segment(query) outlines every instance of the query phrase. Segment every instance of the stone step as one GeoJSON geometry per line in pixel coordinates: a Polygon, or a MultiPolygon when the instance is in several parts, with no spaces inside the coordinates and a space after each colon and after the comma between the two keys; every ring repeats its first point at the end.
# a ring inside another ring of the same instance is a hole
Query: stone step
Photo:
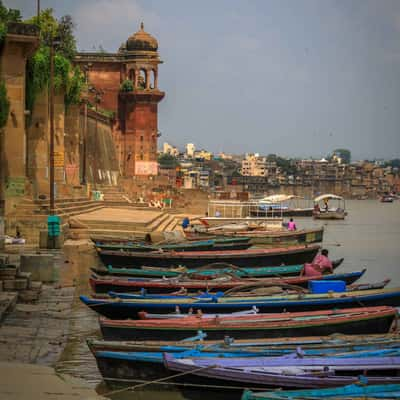
{"type": "Polygon", "coordinates": [[[178,224],[178,220],[177,222],[176,218],[173,218],[173,219],[170,224],[171,225],[168,225],[165,229],[165,231],[172,231],[176,230],[178,224]]]}
{"type": "Polygon", "coordinates": [[[129,230],[107,229],[89,229],[89,233],[90,237],[97,237],[115,239],[130,239],[143,240],[148,233],[147,231],[133,230],[129,230]]]}
{"type": "Polygon", "coordinates": [[[173,222],[174,218],[170,215],[168,213],[168,218],[167,218],[154,230],[160,232],[165,231],[168,226],[173,222]]]}
{"type": "Polygon", "coordinates": [[[150,232],[157,230],[157,228],[169,218],[169,214],[164,213],[154,220],[149,224],[146,226],[146,230],[147,230],[150,232]]]}
{"type": "MultiPolygon", "coordinates": [[[[97,202],[93,201],[85,204],[75,203],[75,205],[70,205],[67,207],[60,207],[57,203],[55,209],[58,214],[67,214],[79,212],[79,213],[83,213],[98,207],[104,207],[104,204],[101,202],[97,202]]],[[[49,207],[47,206],[40,209],[36,208],[29,208],[23,207],[18,209],[18,214],[30,214],[30,213],[38,215],[47,215],[49,212],[49,207]]]]}

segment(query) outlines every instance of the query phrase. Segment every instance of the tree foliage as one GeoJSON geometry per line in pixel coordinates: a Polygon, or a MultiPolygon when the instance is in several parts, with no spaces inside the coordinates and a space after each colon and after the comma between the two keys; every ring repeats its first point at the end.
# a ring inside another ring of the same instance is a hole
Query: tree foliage
{"type": "Polygon", "coordinates": [[[179,166],[180,165],[178,159],[174,156],[170,154],[160,154],[158,158],[158,161],[160,168],[165,169],[173,169],[179,166]]]}
{"type": "Polygon", "coordinates": [[[332,156],[335,155],[341,158],[343,163],[349,164],[351,161],[351,154],[350,150],[346,149],[337,149],[332,152],[332,156]]]}
{"type": "Polygon", "coordinates": [[[385,163],[385,166],[390,166],[388,167],[396,168],[400,169],[400,159],[396,158],[398,159],[393,159],[385,163]]]}
{"type": "Polygon", "coordinates": [[[34,103],[37,97],[48,85],[50,77],[50,47],[57,41],[55,48],[54,63],[54,86],[56,91],[65,91],[65,102],[66,106],[79,103],[81,95],[85,82],[83,73],[76,67],[72,67],[72,61],[76,52],[76,41],[73,33],[74,25],[71,16],[67,15],[58,20],[54,17],[52,9],[45,9],[40,13],[39,17],[35,16],[26,22],[38,25],[40,29],[40,44],[39,48],[33,56],[27,61],[26,86],[26,108],[32,111],[34,103]]]}
{"type": "Polygon", "coordinates": [[[128,79],[125,79],[122,83],[120,89],[123,92],[130,92],[134,90],[134,86],[132,81],[128,79]]]}
{"type": "Polygon", "coordinates": [[[7,33],[7,24],[11,22],[20,22],[21,20],[21,14],[19,10],[11,9],[4,6],[2,1],[0,0],[0,45],[1,45],[7,33]]]}

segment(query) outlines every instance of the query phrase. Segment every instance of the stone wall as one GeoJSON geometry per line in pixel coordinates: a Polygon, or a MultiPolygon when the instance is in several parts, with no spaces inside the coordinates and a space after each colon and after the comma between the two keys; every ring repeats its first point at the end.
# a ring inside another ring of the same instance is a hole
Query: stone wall
{"type": "Polygon", "coordinates": [[[68,185],[76,186],[80,185],[81,180],[80,169],[80,163],[81,137],[82,139],[80,128],[80,113],[79,106],[75,105],[71,105],[66,109],[65,118],[65,134],[64,139],[65,161],[65,178],[68,185]]]}
{"type": "Polygon", "coordinates": [[[14,24],[9,27],[9,32],[6,37],[0,55],[0,64],[1,78],[4,79],[10,104],[10,114],[6,125],[4,129],[4,137],[2,149],[0,149],[3,152],[1,168],[5,185],[4,193],[0,193],[0,198],[5,196],[5,213],[14,212],[21,198],[25,194],[26,188],[26,169],[27,163],[26,132],[25,121],[26,117],[25,108],[25,76],[26,60],[38,45],[37,28],[31,25],[26,24],[14,24]]]}
{"type": "MultiPolygon", "coordinates": [[[[106,119],[99,116],[92,112],[88,115],[87,126],[86,150],[87,181],[94,184],[117,185],[119,174],[117,155],[113,139],[111,122],[106,119]]],[[[80,122],[81,130],[83,130],[84,124],[84,116],[81,114],[80,122]]]]}

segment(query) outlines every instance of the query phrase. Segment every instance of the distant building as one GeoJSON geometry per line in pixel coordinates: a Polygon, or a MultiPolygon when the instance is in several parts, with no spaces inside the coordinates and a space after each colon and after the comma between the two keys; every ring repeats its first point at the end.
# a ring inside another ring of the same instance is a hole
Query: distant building
{"type": "Polygon", "coordinates": [[[194,156],[195,151],[196,149],[194,144],[192,143],[188,143],[186,146],[186,153],[188,157],[193,158],[194,156]]]}
{"type": "Polygon", "coordinates": [[[208,161],[212,159],[213,158],[213,154],[210,152],[205,150],[201,150],[199,151],[195,151],[194,154],[194,158],[203,159],[208,161]]]}
{"type": "Polygon", "coordinates": [[[241,171],[242,175],[247,176],[267,176],[267,161],[266,157],[260,157],[258,153],[250,154],[246,154],[245,158],[242,162],[242,167],[241,171]]]}
{"type": "Polygon", "coordinates": [[[176,157],[179,156],[179,150],[178,148],[173,146],[166,142],[163,145],[163,154],[169,154],[176,157]]]}

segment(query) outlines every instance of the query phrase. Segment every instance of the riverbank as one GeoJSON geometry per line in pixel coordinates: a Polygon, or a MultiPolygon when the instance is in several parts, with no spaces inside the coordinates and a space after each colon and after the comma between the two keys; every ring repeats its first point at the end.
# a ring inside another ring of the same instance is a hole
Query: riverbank
{"type": "Polygon", "coordinates": [[[62,398],[64,400],[102,400],[104,397],[97,395],[95,391],[87,386],[86,382],[68,375],[58,375],[53,368],[46,366],[21,363],[0,362],[0,399],[15,400],[30,400],[34,399],[47,400],[58,400],[62,398]]]}
{"type": "MultiPolygon", "coordinates": [[[[87,241],[68,242],[63,251],[52,252],[54,259],[54,268],[58,278],[56,282],[44,284],[38,300],[30,303],[17,303],[10,312],[5,315],[0,327],[0,398],[10,400],[40,399],[44,400],[61,399],[103,399],[86,382],[66,374],[61,374],[53,368],[59,360],[68,342],[73,315],[72,308],[75,297],[76,285],[80,272],[76,263],[81,252],[88,253],[93,253],[93,246],[87,241]]],[[[9,256],[14,264],[18,264],[20,255],[34,250],[21,248],[16,250],[15,247],[9,249],[9,256]]]]}

